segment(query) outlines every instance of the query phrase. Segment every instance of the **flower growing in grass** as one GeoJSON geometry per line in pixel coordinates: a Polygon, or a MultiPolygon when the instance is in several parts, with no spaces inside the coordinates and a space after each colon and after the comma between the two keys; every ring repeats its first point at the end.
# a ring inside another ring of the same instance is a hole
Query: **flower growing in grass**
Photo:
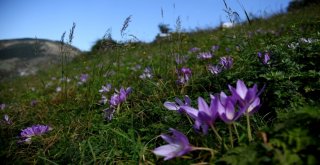
{"type": "Polygon", "coordinates": [[[259,109],[260,105],[260,100],[259,96],[262,92],[264,88],[264,87],[259,91],[258,91],[256,83],[252,88],[247,88],[243,81],[242,80],[238,80],[235,88],[229,85],[229,88],[232,94],[232,97],[234,102],[238,102],[240,107],[242,108],[246,108],[245,114],[246,113],[247,113],[251,114],[255,112],[259,109]]]}
{"type": "Polygon", "coordinates": [[[267,65],[270,60],[270,54],[267,52],[266,51],[263,55],[261,52],[258,52],[258,56],[262,63],[266,65],[266,63],[267,65]]]}
{"type": "Polygon", "coordinates": [[[265,86],[259,91],[258,91],[256,83],[252,88],[247,88],[243,81],[239,80],[238,79],[236,88],[233,87],[229,85],[229,88],[232,94],[233,102],[237,102],[239,103],[239,107],[246,115],[247,121],[247,125],[248,137],[249,141],[252,141],[251,129],[249,116],[258,110],[260,106],[260,100],[259,96],[263,90],[265,86]]]}
{"type": "Polygon", "coordinates": [[[107,103],[108,102],[108,98],[107,100],[106,96],[102,95],[101,97],[101,101],[100,99],[99,104],[103,104],[103,105],[107,103]]]}
{"type": "Polygon", "coordinates": [[[125,101],[128,96],[132,91],[132,89],[133,88],[129,87],[126,89],[125,89],[122,87],[118,93],[116,90],[116,94],[115,92],[111,97],[109,101],[110,105],[114,107],[118,106],[119,104],[125,101]]]}
{"type": "Polygon", "coordinates": [[[194,53],[200,51],[200,48],[194,47],[190,49],[189,52],[190,53],[194,53]]]}
{"type": "Polygon", "coordinates": [[[201,52],[203,53],[198,53],[200,54],[196,57],[199,59],[206,60],[206,59],[210,59],[214,56],[209,52],[201,52]]]}
{"type": "Polygon", "coordinates": [[[220,60],[220,64],[221,64],[223,68],[228,69],[230,69],[233,65],[233,58],[230,56],[223,56],[225,57],[221,57],[220,60]]]}
{"type": "Polygon", "coordinates": [[[213,45],[211,49],[211,51],[215,52],[216,51],[220,48],[219,47],[218,45],[213,45]]]}
{"type": "Polygon", "coordinates": [[[190,68],[184,67],[182,68],[181,69],[177,71],[178,75],[178,78],[177,83],[181,85],[183,85],[187,84],[187,83],[190,79],[192,72],[190,68]]]}
{"type": "Polygon", "coordinates": [[[191,100],[186,94],[184,97],[184,102],[178,98],[175,98],[175,102],[171,102],[167,101],[164,103],[164,106],[169,110],[173,110],[177,111],[181,113],[185,112],[184,111],[181,107],[180,109],[180,106],[190,106],[191,104],[191,100]]]}
{"type": "Polygon", "coordinates": [[[7,114],[5,114],[3,119],[6,124],[11,125],[12,123],[12,122],[7,114]]]}
{"type": "Polygon", "coordinates": [[[218,74],[222,71],[222,67],[219,65],[208,65],[208,69],[213,75],[217,75],[218,74]]]}
{"type": "Polygon", "coordinates": [[[151,79],[153,76],[152,71],[150,67],[146,67],[144,70],[143,74],[142,74],[138,77],[142,79],[148,79],[146,78],[151,79]]]}
{"type": "Polygon", "coordinates": [[[32,100],[30,103],[31,106],[36,106],[38,102],[37,100],[32,100]]]}
{"type": "Polygon", "coordinates": [[[23,139],[20,142],[30,143],[31,142],[31,138],[34,136],[39,136],[52,130],[52,128],[46,125],[34,125],[30,127],[28,127],[26,128],[21,131],[20,136],[23,139]]]}
{"type": "Polygon", "coordinates": [[[163,140],[164,140],[170,144],[167,144],[154,149],[152,152],[156,155],[160,156],[165,157],[164,160],[169,160],[175,157],[179,157],[183,155],[188,153],[188,152],[192,151],[192,147],[189,142],[188,138],[182,133],[174,129],[170,128],[171,133],[172,131],[172,136],[162,134],[161,136],[163,140]]]}
{"type": "Polygon", "coordinates": [[[108,93],[111,89],[111,84],[106,84],[105,86],[103,85],[99,91],[99,93],[108,93]]]}
{"type": "Polygon", "coordinates": [[[115,108],[113,107],[111,107],[103,110],[104,112],[104,116],[105,120],[110,121],[112,120],[115,110],[115,108]]]}
{"type": "Polygon", "coordinates": [[[218,95],[219,100],[217,105],[217,109],[220,119],[224,121],[225,123],[230,124],[233,122],[235,122],[243,113],[245,109],[243,108],[237,111],[236,108],[234,100],[231,96],[227,96],[224,92],[221,92],[220,95],[218,95]]]}
{"type": "Polygon", "coordinates": [[[79,80],[78,85],[82,85],[83,83],[87,82],[87,81],[89,77],[89,75],[87,74],[81,74],[79,79],[80,81],[79,80]]]}
{"type": "Polygon", "coordinates": [[[217,107],[217,101],[218,101],[216,97],[212,96],[211,99],[210,108],[208,105],[205,100],[201,97],[198,98],[198,110],[189,106],[181,106],[181,108],[185,110],[189,116],[195,120],[194,128],[197,130],[203,129],[202,130],[202,131],[205,135],[207,133],[209,125],[211,127],[213,127],[213,125],[218,116],[217,107]]]}
{"type": "Polygon", "coordinates": [[[63,89],[59,86],[57,87],[56,88],[56,92],[61,92],[62,90],[63,89]]]}

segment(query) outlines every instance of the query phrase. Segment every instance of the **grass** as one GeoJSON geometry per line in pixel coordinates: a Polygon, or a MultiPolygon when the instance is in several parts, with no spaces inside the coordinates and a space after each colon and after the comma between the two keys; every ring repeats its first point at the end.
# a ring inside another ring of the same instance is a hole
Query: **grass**
{"type": "MultiPolygon", "coordinates": [[[[251,25],[243,24],[230,29],[215,29],[201,30],[190,33],[172,32],[170,36],[158,39],[149,44],[137,42],[124,42],[113,46],[106,51],[94,51],[81,55],[67,65],[63,65],[70,82],[60,81],[61,73],[61,65],[44,70],[33,76],[16,78],[1,84],[0,100],[7,105],[0,113],[1,117],[6,114],[10,117],[12,124],[1,121],[0,136],[0,156],[1,164],[198,164],[314,164],[319,164],[320,143],[317,139],[320,135],[316,125],[320,124],[318,94],[320,89],[319,54],[320,39],[318,5],[293,12],[275,15],[266,20],[261,19],[251,20],[251,25]],[[185,94],[191,98],[193,107],[197,107],[197,98],[201,95],[208,103],[210,94],[218,93],[224,90],[228,95],[228,84],[234,86],[239,78],[250,87],[257,83],[259,89],[267,85],[260,97],[262,105],[259,111],[250,118],[253,142],[248,142],[247,131],[247,121],[244,116],[235,123],[239,136],[233,131],[233,149],[229,141],[229,131],[227,125],[220,120],[214,124],[228,149],[221,147],[213,131],[209,130],[207,136],[194,131],[192,118],[166,109],[162,104],[166,101],[173,101],[175,97],[182,98],[185,94]],[[158,136],[163,133],[168,133],[169,128],[177,129],[185,134],[193,146],[215,149],[215,154],[202,150],[191,152],[183,156],[165,162],[150,151],[166,143],[158,136]],[[104,119],[104,110],[110,105],[100,105],[101,94],[97,91],[107,83],[112,84],[112,90],[104,95],[109,99],[117,88],[132,87],[133,91],[117,110],[112,120],[108,121],[104,119]],[[35,124],[45,124],[51,126],[53,130],[41,136],[32,137],[32,144],[18,143],[20,130],[35,124]],[[234,61],[233,67],[214,76],[207,69],[207,64],[218,64],[219,58],[230,54],[234,61]],[[184,86],[176,84],[177,77],[176,68],[191,67],[192,73],[190,81],[184,86]],[[209,51],[213,45],[219,45],[219,49],[214,52],[214,58],[207,60],[197,60],[198,53],[188,52],[191,47],[199,47],[203,53],[209,51]],[[269,52],[271,57],[269,64],[264,65],[257,56],[257,52],[269,52]],[[139,78],[145,67],[150,67],[154,76],[150,79],[139,78]],[[175,54],[189,57],[185,64],[175,64],[175,54]],[[80,74],[89,74],[88,81],[78,85],[80,74]],[[55,88],[63,86],[65,90],[57,92],[55,88]],[[29,103],[33,100],[37,100],[36,106],[29,103]]],[[[128,17],[122,32],[129,28],[130,17],[128,17]]],[[[179,17],[177,21],[182,26],[179,17]]]]}

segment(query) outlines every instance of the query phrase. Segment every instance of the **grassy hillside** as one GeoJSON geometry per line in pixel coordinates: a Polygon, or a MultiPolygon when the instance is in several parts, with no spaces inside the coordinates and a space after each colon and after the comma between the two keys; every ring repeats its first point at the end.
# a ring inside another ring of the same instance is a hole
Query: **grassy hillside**
{"type": "Polygon", "coordinates": [[[255,19],[251,25],[245,24],[228,29],[203,30],[190,33],[176,32],[167,37],[159,38],[152,43],[126,42],[110,46],[106,51],[98,49],[78,57],[69,64],[55,67],[48,70],[43,70],[38,74],[1,83],[0,100],[3,104],[0,113],[5,118],[1,121],[0,136],[0,164],[319,164],[320,146],[318,126],[320,122],[319,100],[320,84],[319,52],[320,48],[320,17],[318,13],[320,6],[313,6],[301,10],[274,16],[266,20],[255,19]],[[22,130],[37,124],[49,126],[37,126],[39,130],[22,130]],[[181,105],[171,106],[176,98],[182,99],[181,105]],[[160,153],[168,159],[158,156],[162,146],[171,143],[160,153]],[[183,99],[187,94],[192,103],[185,103],[183,99]],[[241,84],[242,80],[249,89],[240,88],[241,84]],[[209,110],[201,98],[212,106],[209,110]],[[172,135],[171,131],[176,137],[170,138],[164,134],[172,135]],[[229,97],[225,99],[222,91],[229,97]]]}

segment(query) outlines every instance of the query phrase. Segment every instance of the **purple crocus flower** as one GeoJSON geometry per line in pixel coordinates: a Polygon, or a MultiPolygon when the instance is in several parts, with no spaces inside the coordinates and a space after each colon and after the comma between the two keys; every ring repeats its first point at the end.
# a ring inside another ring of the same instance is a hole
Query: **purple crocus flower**
{"type": "Polygon", "coordinates": [[[139,78],[144,79],[149,78],[147,79],[151,79],[153,77],[152,70],[150,67],[146,67],[144,70],[143,74],[139,76],[139,78]]]}
{"type": "Polygon", "coordinates": [[[208,69],[212,74],[217,75],[218,74],[222,71],[222,67],[219,65],[208,65],[208,69]]]}
{"type": "Polygon", "coordinates": [[[12,122],[7,114],[5,114],[3,119],[6,124],[11,125],[12,123],[12,122]]]}
{"type": "Polygon", "coordinates": [[[80,78],[80,82],[78,82],[78,84],[82,84],[86,82],[87,82],[87,81],[89,77],[89,75],[87,74],[81,74],[79,80],[80,78]]]}
{"type": "Polygon", "coordinates": [[[217,104],[217,109],[220,119],[224,121],[225,123],[229,124],[235,121],[244,113],[245,109],[246,108],[241,108],[240,110],[236,111],[235,107],[236,108],[234,100],[231,96],[227,96],[224,92],[221,92],[219,96],[216,97],[219,99],[219,100],[217,104]]]}
{"type": "Polygon", "coordinates": [[[164,160],[169,160],[175,157],[179,157],[191,151],[192,151],[192,147],[189,142],[188,138],[182,133],[179,131],[172,128],[170,128],[171,133],[172,131],[172,136],[167,135],[163,134],[161,135],[162,139],[169,143],[169,144],[164,145],[154,149],[152,152],[156,155],[165,157],[164,160]]]}
{"type": "Polygon", "coordinates": [[[214,56],[209,52],[201,52],[203,53],[198,53],[200,54],[196,57],[199,59],[206,60],[206,59],[210,59],[214,56]]]}
{"type": "Polygon", "coordinates": [[[184,85],[185,84],[188,82],[191,76],[192,72],[190,68],[182,67],[184,68],[182,68],[176,72],[178,72],[178,84],[184,85]]]}
{"type": "Polygon", "coordinates": [[[263,55],[261,52],[258,52],[258,56],[263,64],[266,64],[264,65],[268,64],[268,63],[270,60],[270,54],[267,52],[266,51],[263,55]]]}
{"type": "Polygon", "coordinates": [[[178,98],[175,98],[175,102],[171,102],[167,101],[164,103],[164,106],[169,110],[173,110],[177,111],[181,113],[185,112],[184,111],[181,107],[180,109],[180,106],[190,106],[191,104],[191,100],[186,94],[184,97],[184,101],[186,102],[184,102],[178,98]]]}
{"type": "Polygon", "coordinates": [[[223,68],[228,69],[230,69],[232,67],[233,63],[233,58],[230,56],[223,56],[225,57],[221,57],[220,60],[220,64],[221,64],[223,68]]]}
{"type": "Polygon", "coordinates": [[[104,87],[103,85],[99,91],[99,93],[106,93],[110,91],[111,89],[111,84],[106,84],[104,87]]]}
{"type": "Polygon", "coordinates": [[[190,53],[194,53],[200,51],[200,48],[194,47],[189,50],[190,53]]]}
{"type": "Polygon", "coordinates": [[[113,107],[109,107],[111,108],[108,108],[102,111],[104,111],[104,116],[105,120],[110,121],[112,120],[115,110],[115,108],[113,107]]]}
{"type": "Polygon", "coordinates": [[[20,142],[29,142],[31,141],[31,137],[36,136],[38,136],[48,132],[52,130],[52,128],[46,125],[34,125],[30,127],[28,127],[26,128],[21,131],[20,136],[23,140],[20,142]]]}
{"type": "Polygon", "coordinates": [[[265,86],[259,91],[258,91],[256,83],[252,88],[247,88],[243,81],[242,80],[238,80],[237,83],[236,88],[233,87],[229,85],[229,88],[232,94],[233,102],[239,102],[241,108],[245,108],[247,113],[251,114],[255,112],[259,109],[260,105],[260,100],[259,96],[262,92],[265,86]]]}
{"type": "Polygon", "coordinates": [[[125,101],[128,96],[132,91],[132,89],[133,88],[129,87],[126,89],[125,89],[122,87],[119,92],[117,91],[112,95],[109,102],[111,106],[115,107],[119,105],[121,103],[125,101]]]}
{"type": "Polygon", "coordinates": [[[189,116],[193,118],[195,121],[194,129],[199,130],[202,128],[203,133],[206,134],[208,130],[208,126],[212,126],[218,116],[217,108],[218,104],[218,98],[217,98],[213,96],[211,98],[210,108],[208,105],[205,100],[201,97],[198,98],[198,110],[189,106],[181,106],[181,108],[185,110],[189,116]]]}
{"type": "Polygon", "coordinates": [[[217,45],[213,45],[211,49],[213,52],[217,51],[219,48],[219,46],[217,45]]]}

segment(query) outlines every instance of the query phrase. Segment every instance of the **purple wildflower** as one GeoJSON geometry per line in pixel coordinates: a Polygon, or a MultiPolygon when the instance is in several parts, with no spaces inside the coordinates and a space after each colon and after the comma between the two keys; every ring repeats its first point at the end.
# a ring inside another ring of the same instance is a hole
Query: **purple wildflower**
{"type": "Polygon", "coordinates": [[[152,70],[150,67],[146,67],[144,70],[143,74],[138,77],[142,79],[148,79],[146,78],[151,79],[153,77],[152,70]]]}
{"type": "Polygon", "coordinates": [[[266,51],[263,55],[261,52],[258,52],[258,56],[262,63],[266,65],[266,63],[267,65],[270,60],[270,54],[267,52],[266,51]]]}
{"type": "Polygon", "coordinates": [[[259,96],[263,90],[264,88],[259,91],[258,91],[256,83],[252,88],[247,88],[243,81],[239,80],[237,82],[236,88],[233,87],[229,85],[229,88],[232,94],[233,102],[239,102],[240,106],[240,108],[245,108],[247,113],[251,114],[257,111],[260,107],[260,100],[259,96]]]}
{"type": "Polygon", "coordinates": [[[183,85],[185,85],[190,79],[192,72],[190,68],[183,67],[183,69],[182,67],[179,71],[178,69],[178,84],[183,85]]]}
{"type": "Polygon", "coordinates": [[[211,49],[213,52],[217,51],[219,48],[219,46],[217,45],[213,45],[211,49]]]}
{"type": "Polygon", "coordinates": [[[198,53],[200,54],[196,57],[199,59],[206,60],[206,59],[210,59],[214,56],[209,52],[201,52],[203,53],[198,53]]]}
{"type": "Polygon", "coordinates": [[[189,50],[190,53],[194,53],[200,51],[200,48],[194,47],[189,50]]]}
{"type": "Polygon", "coordinates": [[[7,114],[5,114],[3,119],[6,124],[11,125],[12,123],[12,122],[7,114]]]}
{"type": "Polygon", "coordinates": [[[223,56],[225,57],[221,57],[220,60],[220,64],[221,64],[223,68],[228,69],[230,69],[232,67],[233,63],[233,58],[230,56],[223,56]]]}
{"type": "Polygon", "coordinates": [[[108,93],[111,89],[111,84],[106,84],[104,87],[103,85],[99,91],[99,93],[108,93]]]}
{"type": "Polygon", "coordinates": [[[125,101],[128,96],[132,91],[132,89],[133,88],[129,87],[126,89],[125,89],[122,87],[119,92],[117,91],[112,95],[109,102],[111,106],[115,107],[119,105],[121,103],[125,101]]]}
{"type": "Polygon", "coordinates": [[[191,151],[192,151],[192,147],[189,142],[188,138],[182,133],[177,130],[170,128],[171,133],[172,131],[172,136],[162,134],[161,136],[163,140],[164,140],[170,144],[167,144],[154,149],[152,152],[156,155],[165,157],[164,160],[168,160],[173,158],[175,157],[179,157],[191,151]]]}
{"type": "Polygon", "coordinates": [[[109,107],[111,108],[108,108],[102,111],[104,111],[104,116],[105,120],[110,121],[112,120],[115,110],[115,108],[113,107],[109,107]]]}
{"type": "Polygon", "coordinates": [[[20,142],[28,142],[26,143],[30,142],[32,137],[34,136],[38,136],[48,132],[52,130],[52,128],[46,125],[34,125],[30,127],[28,127],[26,128],[21,131],[20,136],[23,140],[20,142]]]}
{"type": "Polygon", "coordinates": [[[89,75],[87,74],[81,74],[79,80],[81,80],[77,83],[80,85],[86,82],[87,82],[87,81],[89,77],[89,75]]]}
{"type": "Polygon", "coordinates": [[[217,98],[213,96],[211,98],[210,108],[204,99],[200,97],[198,99],[198,110],[189,106],[181,106],[181,108],[185,110],[189,116],[193,118],[195,121],[194,129],[199,130],[202,128],[203,133],[206,134],[208,130],[208,126],[212,126],[217,118],[218,116],[217,108],[218,104],[218,98],[217,98]]]}
{"type": "Polygon", "coordinates": [[[219,65],[208,65],[208,69],[212,74],[217,75],[218,74],[222,71],[222,67],[219,65]]]}
{"type": "Polygon", "coordinates": [[[243,108],[238,111],[236,111],[235,103],[233,98],[229,96],[228,96],[223,92],[222,91],[218,97],[219,100],[217,105],[217,109],[220,119],[224,121],[225,123],[229,124],[235,121],[244,113],[245,109],[246,108],[243,108]]]}
{"type": "Polygon", "coordinates": [[[169,110],[174,110],[180,112],[180,113],[184,112],[184,109],[180,108],[180,106],[190,106],[191,104],[191,100],[186,94],[184,97],[184,101],[186,102],[184,102],[177,98],[175,98],[175,102],[171,102],[167,101],[164,103],[164,106],[169,110]]]}

